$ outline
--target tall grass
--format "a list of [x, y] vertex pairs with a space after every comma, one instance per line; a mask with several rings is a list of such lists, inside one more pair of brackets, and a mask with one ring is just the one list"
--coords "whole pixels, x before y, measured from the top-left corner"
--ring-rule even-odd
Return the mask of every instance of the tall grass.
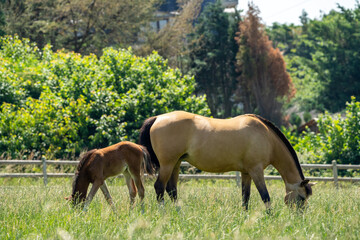
[[112, 213], [100, 191], [95, 197], [87, 213], [72, 208], [64, 199], [71, 191], [71, 181], [67, 179], [52, 179], [46, 188], [40, 180], [15, 179], [11, 180], [0, 179], [0, 239], [337, 239], [358, 239], [360, 235], [360, 190], [359, 185], [344, 184], [337, 190], [330, 184], [320, 183], [314, 187], [314, 194], [310, 199], [308, 207], [304, 213], [290, 209], [283, 204], [284, 188], [282, 182], [267, 182], [272, 201], [273, 208], [271, 214], [265, 213], [265, 207], [253, 185], [249, 212], [241, 209], [241, 189], [236, 188], [234, 181], [219, 180], [215, 181], [206, 180], [202, 181], [193, 180], [180, 182], [179, 187], [179, 200], [176, 206], [166, 197], [165, 206], [157, 205], [152, 181], [146, 181], [145, 211], [143, 214], [139, 203], [133, 209], [129, 208], [128, 192], [122, 179], [108, 180], [108, 184], [117, 208], [117, 214]]

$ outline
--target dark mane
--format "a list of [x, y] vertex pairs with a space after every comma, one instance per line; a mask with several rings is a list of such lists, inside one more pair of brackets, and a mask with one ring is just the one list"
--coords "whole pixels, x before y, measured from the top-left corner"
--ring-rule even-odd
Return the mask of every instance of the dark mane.
[[280, 139], [281, 139], [288, 149], [292, 156], [296, 166], [299, 172], [301, 179], [303, 180], [305, 179], [299, 162], [297, 155], [295, 151], [288, 140], [278, 127], [276, 127], [273, 123], [266, 119], [260, 116], [253, 114], [246, 114], [257, 118], [262, 122], [273, 130]]
[[77, 172], [81, 172], [79, 171], [81, 170], [83, 166], [87, 161], [90, 157], [97, 149], [93, 149], [81, 155], [78, 166], [77, 167]]

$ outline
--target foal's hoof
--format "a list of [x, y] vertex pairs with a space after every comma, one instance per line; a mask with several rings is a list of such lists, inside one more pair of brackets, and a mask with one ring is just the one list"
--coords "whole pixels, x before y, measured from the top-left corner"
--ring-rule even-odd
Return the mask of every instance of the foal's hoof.
[[270, 216], [274, 215], [273, 214], [272, 208], [268, 208], [268, 210], [267, 208], [265, 212], [266, 214], [266, 215]]
[[165, 203], [165, 201], [163, 200], [159, 200], [161, 201], [158, 201], [159, 206], [160, 206], [164, 207]]
[[145, 208], [143, 202], [141, 205], [141, 214], [143, 215], [145, 212]]

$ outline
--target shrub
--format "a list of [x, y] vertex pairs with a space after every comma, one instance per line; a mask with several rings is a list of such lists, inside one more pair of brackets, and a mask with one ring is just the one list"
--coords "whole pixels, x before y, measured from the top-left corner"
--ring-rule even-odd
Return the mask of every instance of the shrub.
[[193, 94], [195, 87], [195, 81], [193, 77], [181, 74], [179, 70], [170, 68], [165, 60], [155, 52], [146, 58], [138, 57], [132, 54], [131, 50], [119, 50], [108, 48], [103, 50], [104, 54], [99, 59], [94, 55], [84, 56], [70, 52], [61, 51], [53, 53], [48, 45], [41, 51], [27, 40], [21, 40], [16, 37], [5, 37], [0, 40], [0, 150], [15, 158], [21, 153], [28, 152], [37, 152], [36, 156], [43, 155], [48, 158], [71, 158], [86, 149], [99, 148], [124, 140], [137, 141], [138, 130], [145, 119], [151, 116], [175, 110], [184, 110], [208, 116], [209, 112], [204, 96], [197, 97]]
[[346, 104], [345, 118], [342, 118], [340, 114], [333, 116], [326, 112], [318, 118], [319, 135], [312, 132], [308, 132], [298, 137], [290, 137], [291, 140], [296, 150], [301, 154], [309, 158], [305, 162], [312, 163], [330, 163], [334, 160], [337, 160], [337, 163], [346, 164], [360, 164], [360, 138], [359, 134], [360, 130], [360, 102], [356, 101], [355, 97], [351, 97], [351, 102]]

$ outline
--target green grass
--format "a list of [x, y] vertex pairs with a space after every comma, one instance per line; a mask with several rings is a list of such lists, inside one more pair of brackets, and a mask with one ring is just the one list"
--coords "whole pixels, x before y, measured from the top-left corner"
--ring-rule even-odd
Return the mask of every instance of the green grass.
[[71, 191], [71, 179], [50, 179], [48, 186], [43, 186], [42, 180], [18, 179], [0, 179], [0, 239], [337, 239], [359, 239], [360, 233], [360, 185], [343, 184], [338, 191], [330, 184], [320, 183], [314, 187], [314, 195], [310, 199], [308, 207], [304, 213], [300, 213], [285, 206], [283, 199], [285, 190], [282, 181], [271, 181], [267, 182], [272, 201], [273, 210], [270, 215], [265, 213], [265, 208], [254, 186], [252, 186], [251, 206], [249, 211], [244, 211], [241, 207], [241, 189], [237, 188], [234, 181], [219, 180], [215, 181], [208, 180], [200, 181], [193, 180], [179, 182], [179, 200], [176, 207], [166, 196], [165, 206], [161, 207], [156, 203], [153, 187], [153, 180], [146, 182], [145, 213], [141, 212], [140, 203], [130, 210], [127, 190], [122, 179], [115, 179], [108, 181], [109, 189], [113, 196], [118, 211], [115, 215], [106, 203], [100, 192], [96, 195], [87, 213], [72, 208], [64, 199]]

